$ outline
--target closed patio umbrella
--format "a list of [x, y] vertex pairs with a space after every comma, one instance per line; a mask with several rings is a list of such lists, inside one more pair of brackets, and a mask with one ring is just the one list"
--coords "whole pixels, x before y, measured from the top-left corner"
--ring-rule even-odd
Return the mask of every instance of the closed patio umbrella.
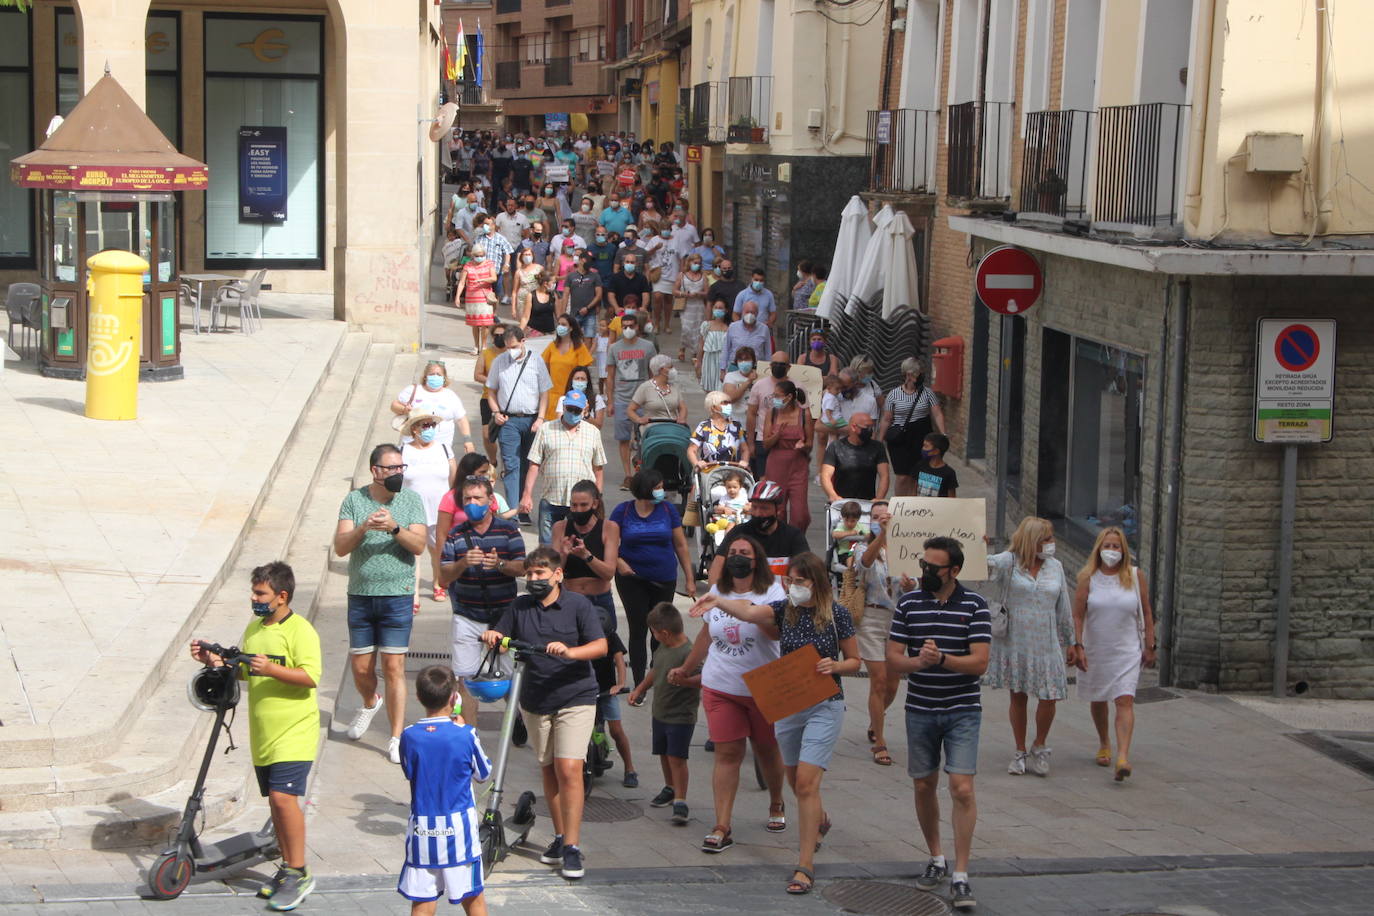
[[849, 287], [845, 311], [852, 316], [861, 304], [875, 304], [879, 295], [883, 292], [890, 246], [887, 242], [886, 231], [894, 216], [891, 207], [885, 204], [873, 218], [874, 230], [867, 242]]
[[843, 211], [835, 249], [830, 265], [830, 272], [816, 310], [817, 317], [831, 319], [836, 308], [847, 300], [857, 269], [873, 230], [868, 215], [867, 207], [858, 195], [853, 195]]
[[914, 229], [906, 213], [897, 211], [883, 229], [879, 231], [885, 250], [885, 277], [882, 309], [883, 319], [892, 319], [896, 312], [904, 308], [916, 309], [919, 301], [919, 276], [912, 240]]

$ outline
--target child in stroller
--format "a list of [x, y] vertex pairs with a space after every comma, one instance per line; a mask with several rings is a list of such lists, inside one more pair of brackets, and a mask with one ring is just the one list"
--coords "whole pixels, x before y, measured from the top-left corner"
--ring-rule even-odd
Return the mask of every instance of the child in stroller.
[[744, 475], [740, 470], [731, 468], [721, 472], [718, 478], [721, 482], [711, 487], [710, 496], [712, 502], [711, 515], [712, 520], [706, 526], [706, 530], [714, 536], [714, 541], [717, 546], [721, 543], [727, 531], [735, 525], [747, 519], [748, 498]]

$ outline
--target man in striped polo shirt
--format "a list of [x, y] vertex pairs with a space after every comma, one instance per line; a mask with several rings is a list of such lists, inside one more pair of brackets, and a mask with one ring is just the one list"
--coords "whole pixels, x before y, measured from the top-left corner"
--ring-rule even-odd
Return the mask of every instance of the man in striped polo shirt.
[[[956, 910], [969, 910], [976, 906], [967, 873], [976, 816], [974, 787], [981, 717], [980, 678], [987, 669], [991, 636], [990, 613], [985, 599], [961, 585], [956, 578], [965, 560], [960, 542], [952, 538], [938, 537], [925, 540], [919, 587], [902, 595], [895, 611], [885, 657], [889, 673], [907, 673], [908, 691], [905, 705], [908, 740], [908, 771], [915, 784], [917, 818], [932, 857], [917, 885], [930, 890], [950, 876], [951, 903]], [[939, 803], [937, 793], [942, 750], [953, 806], [955, 858], [952, 874], [941, 851]]]

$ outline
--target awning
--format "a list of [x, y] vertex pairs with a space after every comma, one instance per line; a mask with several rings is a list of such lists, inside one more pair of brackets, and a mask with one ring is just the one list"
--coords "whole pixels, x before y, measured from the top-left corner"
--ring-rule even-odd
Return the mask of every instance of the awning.
[[159, 191], [204, 190], [208, 184], [208, 166], [179, 152], [108, 72], [89, 91], [57, 129], [38, 149], [11, 161], [11, 181], [20, 187], [105, 191]]

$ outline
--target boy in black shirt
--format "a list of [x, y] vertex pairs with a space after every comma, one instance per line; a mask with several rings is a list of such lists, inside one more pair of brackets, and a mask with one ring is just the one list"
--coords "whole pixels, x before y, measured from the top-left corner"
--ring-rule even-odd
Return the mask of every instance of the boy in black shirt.
[[923, 459], [918, 466], [916, 475], [917, 487], [916, 496], [929, 497], [955, 497], [958, 485], [957, 473], [944, 462], [944, 457], [950, 446], [949, 439], [941, 433], [933, 432], [924, 437], [922, 448]]
[[626, 692], [626, 667], [625, 658], [626, 648], [614, 630], [604, 626], [608, 646], [606, 655], [593, 661], [592, 665], [600, 691], [597, 702], [597, 712], [623, 761], [624, 773], [622, 785], [627, 788], [638, 788], [638, 777], [633, 764], [629, 740], [621, 722], [620, 695]]

